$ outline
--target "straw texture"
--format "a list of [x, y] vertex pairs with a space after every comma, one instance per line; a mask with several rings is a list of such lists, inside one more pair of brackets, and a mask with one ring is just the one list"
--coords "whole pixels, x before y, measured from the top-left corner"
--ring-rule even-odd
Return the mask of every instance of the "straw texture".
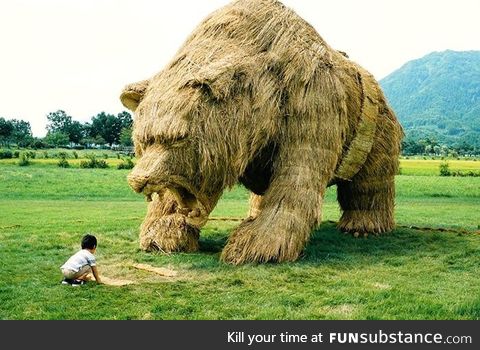
[[338, 200], [344, 213], [338, 227], [355, 235], [387, 232], [393, 228], [394, 186], [393, 177], [397, 171], [402, 130], [393, 112], [388, 106], [378, 84], [370, 74], [349, 59], [347, 55], [331, 48], [308, 23], [276, 0], [239, 0], [214, 12], [197, 27], [169, 64], [159, 73], [148, 80], [128, 85], [120, 96], [124, 105], [136, 112], [133, 134], [138, 163], [129, 176], [130, 187], [152, 199], [147, 216], [141, 228], [141, 247], [146, 250], [191, 251], [198, 249], [199, 232], [224, 190], [240, 182], [252, 191], [250, 216], [233, 231], [221, 255], [223, 261], [235, 264], [249, 262], [292, 261], [300, 256], [312, 230], [321, 222], [323, 198], [327, 185], [338, 185]]

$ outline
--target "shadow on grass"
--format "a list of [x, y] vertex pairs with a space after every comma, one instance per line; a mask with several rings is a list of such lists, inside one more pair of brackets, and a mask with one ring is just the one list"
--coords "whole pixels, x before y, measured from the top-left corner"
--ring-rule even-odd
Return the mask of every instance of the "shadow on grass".
[[[477, 251], [469, 239], [465, 239], [465, 235], [448, 232], [425, 232], [412, 229], [399, 228], [390, 233], [380, 236], [370, 236], [366, 238], [355, 238], [350, 235], [345, 235], [338, 231], [333, 223], [325, 223], [313, 232], [310, 240], [305, 249], [301, 258], [293, 264], [324, 264], [337, 263], [358, 265], [360, 260], [366, 260], [386, 263], [395, 266], [400, 266], [405, 259], [419, 258], [423, 256], [438, 257], [445, 260], [448, 265], [455, 265], [455, 258], [473, 258]], [[223, 230], [208, 233], [200, 237], [200, 252], [219, 254], [228, 240], [228, 232]]]
[[226, 244], [228, 237], [229, 232], [218, 232], [218, 231], [213, 234], [203, 235], [205, 236], [200, 235], [199, 246], [200, 244], [200, 252], [213, 253], [220, 253], [223, 248]]
[[469, 240], [464, 239], [464, 235], [442, 232], [426, 232], [412, 229], [398, 228], [390, 233], [379, 236], [370, 236], [366, 238], [355, 238], [350, 235], [346, 235], [339, 232], [332, 223], [326, 223], [313, 233], [310, 242], [305, 249], [303, 262], [323, 262], [346, 261], [353, 260], [354, 264], [358, 258], [374, 258], [380, 260], [386, 260], [398, 258], [427, 256], [446, 256], [454, 252], [469, 252], [473, 251]]

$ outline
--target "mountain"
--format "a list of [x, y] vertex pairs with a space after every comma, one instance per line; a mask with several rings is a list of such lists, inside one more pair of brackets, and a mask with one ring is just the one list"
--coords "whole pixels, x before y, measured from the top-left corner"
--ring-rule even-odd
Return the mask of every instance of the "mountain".
[[452, 146], [466, 143], [480, 149], [480, 51], [465, 51], [461, 52], [448, 50], [441, 52], [433, 52], [419, 59], [410, 61], [380, 81], [380, 83], [389, 102], [395, 111], [406, 132], [407, 138], [418, 140], [427, 138], [435, 140], [441, 144]]

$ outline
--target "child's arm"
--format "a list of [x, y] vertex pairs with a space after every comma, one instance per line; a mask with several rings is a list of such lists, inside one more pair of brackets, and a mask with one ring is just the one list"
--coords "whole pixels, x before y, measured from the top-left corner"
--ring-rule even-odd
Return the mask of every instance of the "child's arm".
[[99, 284], [103, 283], [101, 281], [97, 267], [98, 266], [93, 266], [91, 267], [92, 271], [92, 272], [95, 278], [97, 283]]

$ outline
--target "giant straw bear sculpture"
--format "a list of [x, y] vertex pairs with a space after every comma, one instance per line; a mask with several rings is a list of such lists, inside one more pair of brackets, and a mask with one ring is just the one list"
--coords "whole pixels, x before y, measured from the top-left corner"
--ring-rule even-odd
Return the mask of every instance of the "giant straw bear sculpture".
[[313, 28], [295, 13], [276, 0], [238, 0], [213, 13], [198, 26], [166, 67], [150, 79], [126, 86], [120, 98], [124, 105], [135, 112], [133, 136], [138, 162], [128, 178], [130, 186], [150, 201], [147, 215], [141, 227], [140, 244], [144, 250], [177, 251], [193, 251], [198, 249], [199, 233], [224, 190], [240, 182], [251, 191], [250, 214], [232, 233], [221, 255], [223, 261], [235, 264], [248, 262], [293, 261], [299, 257], [313, 229], [321, 222], [323, 198], [328, 185], [337, 184], [338, 198], [342, 213], [338, 228], [355, 235], [378, 234], [390, 231], [394, 226], [394, 177], [398, 168], [398, 159], [403, 132], [393, 112], [387, 104], [379, 86], [371, 74], [328, 45]]

